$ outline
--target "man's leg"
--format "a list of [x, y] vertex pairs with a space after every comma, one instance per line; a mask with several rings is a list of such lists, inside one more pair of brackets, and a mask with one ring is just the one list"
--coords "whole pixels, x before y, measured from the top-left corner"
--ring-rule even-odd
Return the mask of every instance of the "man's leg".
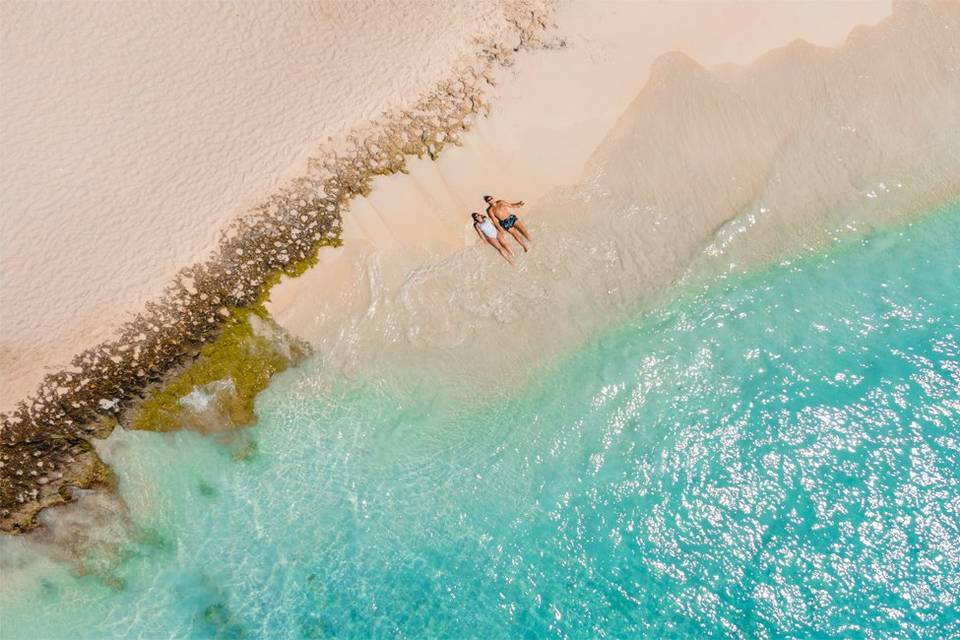
[[528, 241], [531, 240], [530, 236], [524, 223], [518, 218], [513, 227], [519, 230], [519, 231]]
[[523, 236], [516, 227], [512, 227], [509, 231], [510, 235], [520, 244], [524, 251], [524, 252], [528, 252], [528, 247], [525, 241]]

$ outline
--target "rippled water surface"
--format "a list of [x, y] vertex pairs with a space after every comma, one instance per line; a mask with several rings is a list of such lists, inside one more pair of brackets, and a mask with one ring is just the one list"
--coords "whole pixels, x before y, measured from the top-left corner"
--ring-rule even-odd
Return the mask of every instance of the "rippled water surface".
[[414, 371], [403, 389], [372, 381], [317, 392], [315, 362], [280, 376], [259, 401], [260, 420], [245, 455], [195, 434], [122, 433], [107, 454], [120, 475], [136, 533], [120, 556], [82, 578], [60, 564], [40, 560], [20, 541], [3, 541], [9, 579], [4, 591], [2, 637], [520, 637], [960, 637], [960, 306], [960, 207], [910, 226], [889, 230], [686, 297], [605, 334], [546, 369], [525, 389], [498, 389], [494, 381], [476, 381], [475, 399], [465, 402], [439, 388], [419, 385]]

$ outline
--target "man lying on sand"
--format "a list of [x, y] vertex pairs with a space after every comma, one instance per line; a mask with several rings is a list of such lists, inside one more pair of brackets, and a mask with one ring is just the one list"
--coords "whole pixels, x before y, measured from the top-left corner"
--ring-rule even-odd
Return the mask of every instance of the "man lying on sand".
[[521, 246], [525, 252], [528, 251], [529, 234], [523, 222], [519, 219], [517, 215], [509, 212], [509, 208], [515, 208], [523, 205], [524, 201], [519, 201], [515, 203], [509, 203], [503, 200], [494, 200], [493, 196], [486, 195], [483, 199], [488, 204], [487, 213], [504, 231], [509, 232]]
[[513, 254], [503, 240], [503, 237], [496, 224], [492, 222], [490, 218], [477, 212], [473, 212], [471, 215], [474, 221], [474, 228], [480, 237], [485, 240], [492, 246], [512, 265], [513, 263]]

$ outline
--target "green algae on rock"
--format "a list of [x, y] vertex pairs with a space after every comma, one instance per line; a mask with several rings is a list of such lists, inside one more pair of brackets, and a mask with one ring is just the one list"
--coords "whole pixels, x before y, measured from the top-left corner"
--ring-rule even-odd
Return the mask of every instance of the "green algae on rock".
[[307, 352], [306, 347], [289, 336], [271, 320], [261, 305], [251, 309], [235, 309], [217, 338], [203, 346], [195, 360], [187, 364], [168, 380], [149, 391], [145, 399], [133, 407], [127, 420], [131, 428], [158, 431], [168, 431], [185, 428], [208, 432], [246, 426], [255, 423], [254, 399], [268, 384], [271, 377], [302, 358]]
[[99, 457], [90, 442], [81, 438], [8, 445], [2, 447], [2, 467], [6, 476], [4, 484], [11, 497], [9, 501], [5, 500], [0, 509], [0, 530], [10, 533], [26, 532], [39, 526], [38, 515], [44, 509], [73, 502], [72, 488], [87, 490], [102, 489], [111, 490], [115, 488], [116, 480], [112, 471]]
[[142, 401], [134, 404], [123, 422], [131, 428], [154, 431], [169, 431], [184, 428], [208, 432], [248, 426], [255, 422], [254, 405], [256, 395], [268, 385], [272, 376], [294, 364], [309, 353], [309, 347], [291, 336], [271, 319], [264, 306], [272, 288], [283, 276], [296, 278], [316, 264], [320, 248], [341, 246], [340, 237], [334, 237], [318, 243], [312, 255], [270, 275], [265, 281], [255, 304], [249, 309], [238, 308], [227, 312], [228, 317], [217, 338], [201, 347], [195, 359], [170, 374], [165, 381], [154, 386]]

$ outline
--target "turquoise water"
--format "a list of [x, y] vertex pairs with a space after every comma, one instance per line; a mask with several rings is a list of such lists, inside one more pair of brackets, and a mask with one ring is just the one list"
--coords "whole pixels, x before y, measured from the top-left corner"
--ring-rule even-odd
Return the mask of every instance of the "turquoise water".
[[135, 533], [118, 560], [102, 561], [85, 577], [37, 556], [19, 540], [3, 540], [8, 580], [2, 606], [2, 637], [175, 637], [274, 638], [326, 637], [853, 637], [960, 637], [960, 232], [960, 206], [906, 227], [890, 229], [694, 293], [613, 329], [543, 370], [529, 386], [491, 397], [492, 384], [478, 381], [476, 402], [466, 403], [414, 381], [400, 389], [369, 380], [315, 392], [313, 362], [283, 374], [259, 400], [260, 425], [250, 431], [257, 454], [238, 462], [232, 448], [195, 434], [121, 433], [106, 454], [120, 475]]

